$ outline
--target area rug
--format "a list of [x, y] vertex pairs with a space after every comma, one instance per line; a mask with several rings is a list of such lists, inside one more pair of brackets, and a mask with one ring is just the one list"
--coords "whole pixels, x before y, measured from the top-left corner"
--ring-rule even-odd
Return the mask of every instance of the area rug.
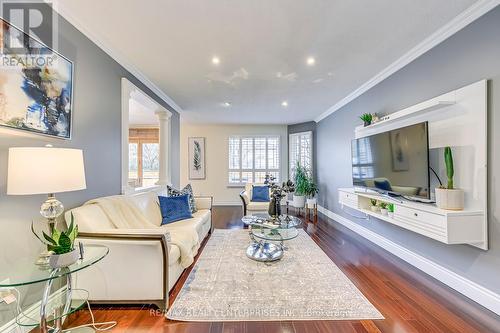
[[268, 264], [254, 261], [246, 257], [245, 251], [250, 242], [248, 230], [228, 230], [216, 229], [212, 235], [172, 306], [166, 315], [168, 319], [184, 321], [274, 321], [307, 320], [349, 320], [384, 319], [381, 314], [304, 231], [300, 229], [298, 237], [285, 243], [286, 249], [284, 256], [281, 260]]

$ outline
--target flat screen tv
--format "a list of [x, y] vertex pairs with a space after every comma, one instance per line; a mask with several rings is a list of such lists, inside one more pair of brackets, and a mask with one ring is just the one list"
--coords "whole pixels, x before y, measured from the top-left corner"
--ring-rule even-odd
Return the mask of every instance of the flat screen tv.
[[426, 121], [417, 124], [353, 140], [352, 145], [352, 169], [353, 185], [370, 189], [390, 195], [400, 195], [405, 197], [430, 199], [428, 125]]

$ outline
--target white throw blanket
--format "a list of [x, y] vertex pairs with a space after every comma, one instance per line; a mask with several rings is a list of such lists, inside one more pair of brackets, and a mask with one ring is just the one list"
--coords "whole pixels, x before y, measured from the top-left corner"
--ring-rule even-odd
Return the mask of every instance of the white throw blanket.
[[193, 263], [195, 255], [199, 247], [199, 238], [198, 234], [194, 228], [182, 225], [182, 222], [168, 225], [168, 229], [157, 226], [149, 221], [143, 213], [127, 196], [118, 195], [114, 196], [104, 197], [91, 200], [84, 204], [97, 204], [104, 212], [113, 225], [118, 229], [161, 229], [165, 230], [165, 234], [169, 233], [169, 243], [176, 245], [180, 251], [181, 266], [185, 268], [189, 266]]

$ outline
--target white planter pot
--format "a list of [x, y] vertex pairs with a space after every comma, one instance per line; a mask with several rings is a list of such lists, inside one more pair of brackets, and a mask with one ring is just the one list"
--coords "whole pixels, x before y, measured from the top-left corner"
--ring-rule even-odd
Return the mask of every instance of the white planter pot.
[[307, 202], [307, 207], [309, 208], [313, 208], [315, 204], [316, 206], [317, 202], [317, 199], [315, 198], [308, 198], [306, 202]]
[[379, 211], [379, 207], [377, 206], [371, 206], [370, 208], [372, 212], [378, 212]]
[[388, 212], [388, 216], [391, 218], [395, 217], [394, 216], [394, 212]]
[[49, 261], [49, 266], [54, 269], [59, 268], [67, 267], [77, 262], [80, 257], [80, 253], [78, 249], [76, 247], [73, 251], [63, 254], [58, 255], [54, 254], [50, 256]]
[[388, 214], [388, 210], [386, 209], [380, 209], [381, 214], [385, 216], [389, 215]]
[[463, 210], [464, 206], [464, 191], [461, 189], [447, 189], [435, 188], [435, 194], [436, 204], [438, 208], [449, 210]]
[[292, 203], [293, 207], [299, 208], [303, 208], [305, 205], [306, 198], [305, 196], [301, 196], [293, 195], [293, 201]]

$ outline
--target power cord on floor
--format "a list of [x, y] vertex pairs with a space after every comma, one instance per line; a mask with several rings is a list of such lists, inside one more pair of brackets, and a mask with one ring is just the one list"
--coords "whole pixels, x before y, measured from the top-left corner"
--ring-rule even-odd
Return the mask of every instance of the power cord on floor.
[[[76, 329], [87, 327], [93, 327], [97, 331], [105, 331], [109, 330], [113, 328], [117, 325], [117, 321], [102, 322], [96, 323], [95, 318], [93, 313], [89, 302], [85, 300], [89, 312], [91, 317], [91, 323], [68, 328], [62, 330], [62, 332], [69, 332]], [[16, 306], [18, 314], [32, 321], [37, 321], [37, 320], [28, 316], [22, 311], [20, 306], [21, 300], [21, 296], [20, 291], [16, 288], [11, 288], [16, 292], [17, 296], [17, 302]], [[48, 326], [52, 330], [56, 328]]]

